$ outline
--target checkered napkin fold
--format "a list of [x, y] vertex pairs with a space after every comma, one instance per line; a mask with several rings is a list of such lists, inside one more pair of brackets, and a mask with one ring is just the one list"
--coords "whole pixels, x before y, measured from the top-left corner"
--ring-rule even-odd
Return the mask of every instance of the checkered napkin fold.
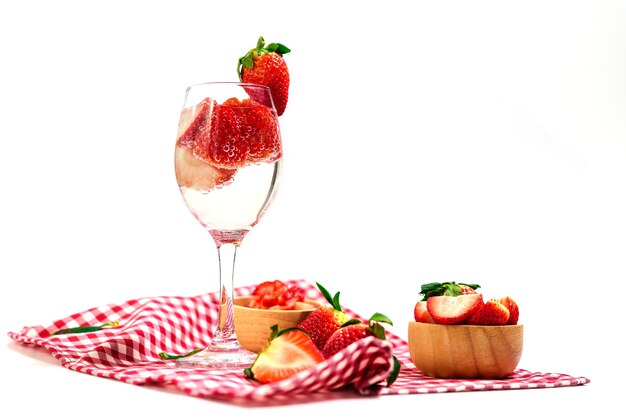
[[[389, 331], [386, 340], [369, 337], [354, 344], [322, 362], [283, 381], [262, 385], [244, 378], [243, 370], [224, 370], [176, 367], [175, 361], [161, 359], [157, 353], [186, 353], [196, 348], [206, 346], [216, 324], [218, 294], [206, 294], [193, 297], [153, 297], [130, 300], [121, 304], [112, 304], [87, 310], [56, 321], [49, 325], [25, 327], [19, 332], [9, 332], [10, 337], [23, 344], [35, 344], [46, 349], [67, 368], [101, 377], [111, 378], [134, 384], [172, 385], [190, 395], [242, 401], [266, 401], [302, 395], [325, 393], [341, 388], [351, 388], [360, 394], [400, 394], [457, 391], [529, 388], [581, 385], [590, 382], [586, 377], [576, 378], [562, 374], [533, 373], [519, 369], [505, 380], [488, 380], [466, 381], [425, 378], [410, 362], [407, 343]], [[292, 280], [285, 283], [303, 288], [307, 298], [324, 302], [324, 298], [314, 286], [304, 280]], [[99, 325], [105, 323], [120, 324], [91, 332], [71, 334], [52, 334], [61, 329]], [[386, 387], [385, 380], [393, 367], [393, 354], [401, 363], [400, 375], [392, 386]], [[235, 289], [236, 296], [250, 295], [254, 286]], [[344, 311], [351, 317], [363, 318], [345, 307]]]

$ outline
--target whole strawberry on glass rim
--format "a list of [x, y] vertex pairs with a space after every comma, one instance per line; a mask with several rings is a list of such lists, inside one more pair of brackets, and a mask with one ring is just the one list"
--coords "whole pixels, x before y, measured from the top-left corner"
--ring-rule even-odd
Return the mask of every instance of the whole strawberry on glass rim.
[[[239, 58], [237, 71], [241, 82], [266, 86], [270, 88], [271, 94], [278, 116], [282, 115], [286, 109], [289, 93], [290, 78], [288, 68], [283, 56], [291, 51], [288, 47], [280, 43], [271, 43], [265, 46], [265, 41], [262, 36], [258, 39], [256, 47], [249, 50], [243, 57]], [[270, 105], [263, 101], [251, 94], [251, 98], [263, 104]]]

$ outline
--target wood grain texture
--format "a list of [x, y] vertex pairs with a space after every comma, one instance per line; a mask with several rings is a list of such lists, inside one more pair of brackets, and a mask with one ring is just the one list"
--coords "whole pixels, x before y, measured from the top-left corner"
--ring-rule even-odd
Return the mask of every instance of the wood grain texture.
[[[234, 312], [235, 330], [238, 340], [243, 348], [258, 354], [268, 343], [268, 339], [271, 332], [270, 327], [277, 324], [280, 330], [298, 326], [314, 309], [304, 310], [272, 310], [258, 309], [245, 307], [251, 297], [247, 296], [245, 297], [238, 297], [234, 299]], [[305, 302], [318, 307], [319, 303], [305, 298]]]
[[459, 325], [442, 325], [422, 323], [410, 321], [408, 331], [410, 356], [415, 366], [428, 376], [443, 378], [483, 378], [487, 379], [502, 378], [514, 371], [521, 357], [523, 346], [523, 325], [491, 326]]

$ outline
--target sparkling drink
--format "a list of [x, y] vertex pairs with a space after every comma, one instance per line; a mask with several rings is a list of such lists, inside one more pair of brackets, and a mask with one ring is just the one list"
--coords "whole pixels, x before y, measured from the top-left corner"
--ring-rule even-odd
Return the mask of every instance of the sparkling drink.
[[208, 230], [217, 246], [220, 266], [220, 289], [221, 298], [216, 329], [208, 347], [196, 355], [180, 359], [176, 363], [185, 366], [222, 367], [239, 367], [251, 364], [256, 355], [241, 348], [235, 335], [232, 298], [234, 285], [233, 278], [236, 250], [247, 233], [257, 224], [272, 201], [278, 185], [281, 165], [282, 147], [277, 113], [273, 106], [271, 94], [267, 87], [243, 83], [209, 83], [188, 87], [185, 105], [181, 113], [175, 151], [175, 168], [177, 182], [187, 207], [204, 228]]

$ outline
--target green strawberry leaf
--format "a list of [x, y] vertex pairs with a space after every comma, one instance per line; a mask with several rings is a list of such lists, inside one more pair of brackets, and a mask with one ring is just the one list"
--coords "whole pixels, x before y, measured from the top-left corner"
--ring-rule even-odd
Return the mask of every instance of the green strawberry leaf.
[[249, 51], [245, 56], [240, 58], [239, 63], [245, 67], [248, 68], [253, 68], [253, 55], [252, 51]]
[[318, 288], [326, 300], [331, 304], [333, 303], [333, 299], [329, 292], [319, 283], [317, 281], [316, 284]]
[[430, 292], [439, 290], [442, 286], [442, 284], [438, 282], [432, 282], [434, 283], [429, 283], [421, 285], [421, 290], [420, 294], [425, 294]]
[[254, 375], [250, 367], [244, 369], [244, 376], [248, 379], [254, 379]]
[[339, 300], [340, 292], [337, 292], [334, 297], [329, 293], [327, 289], [323, 287], [320, 283], [316, 282], [316, 284], [318, 288], [328, 303], [332, 305], [334, 309], [340, 312], [343, 312], [340, 305]]
[[391, 319], [385, 315], [381, 313], [374, 313], [369, 320], [370, 322], [374, 321], [377, 322], [381, 322], [393, 325], [393, 323]]
[[332, 305], [334, 309], [338, 311], [342, 311], [339, 301], [340, 292], [337, 292], [333, 298], [332, 299]]
[[282, 44], [278, 43], [271, 43], [267, 45], [265, 49], [269, 52], [275, 52], [281, 56], [290, 52], [291, 51], [289, 48]]
[[448, 282], [443, 284], [444, 290], [443, 295], [448, 296], [458, 296], [462, 294], [462, 290], [460, 286], [453, 282], [448, 283]]
[[398, 376], [401, 368], [401, 365], [399, 361], [395, 355], [394, 354], [393, 359], [394, 364], [392, 370], [386, 379], [387, 385], [388, 387], [392, 385], [394, 383]]
[[265, 41], [263, 37], [261, 36], [260, 36], [257, 42], [256, 50], [258, 55], [260, 55], [265, 44]]
[[422, 301], [425, 301], [432, 296], [439, 296], [443, 295], [448, 296], [458, 296], [464, 293], [461, 287], [461, 285], [469, 287], [475, 290], [481, 286], [477, 284], [470, 284], [451, 282], [433, 282], [433, 283], [422, 284], [420, 295], [424, 295]]
[[384, 327], [377, 322], [372, 322], [370, 325], [370, 329], [375, 337], [384, 340], [386, 339], [386, 336]]

